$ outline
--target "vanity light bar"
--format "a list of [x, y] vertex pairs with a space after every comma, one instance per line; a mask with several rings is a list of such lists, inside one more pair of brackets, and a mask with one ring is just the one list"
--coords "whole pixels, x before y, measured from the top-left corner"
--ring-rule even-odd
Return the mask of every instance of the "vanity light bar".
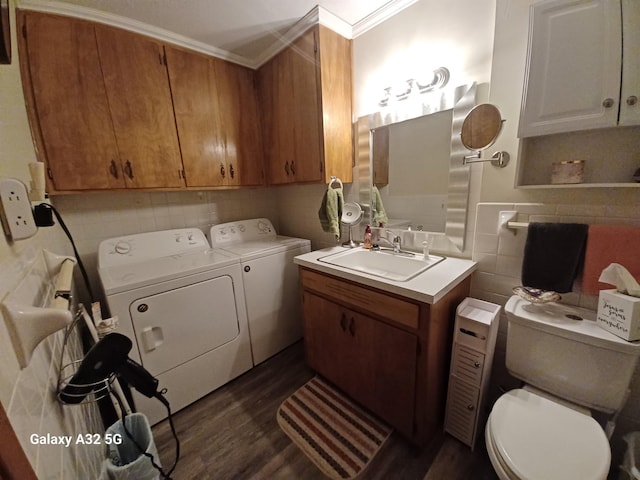
[[399, 88], [394, 88], [390, 86], [383, 89], [383, 96], [379, 103], [379, 105], [384, 107], [388, 105], [393, 94], [396, 100], [404, 100], [409, 96], [415, 86], [420, 94], [427, 93], [442, 88], [447, 85], [450, 78], [450, 71], [445, 67], [439, 67], [433, 71], [433, 77], [429, 83], [423, 83], [419, 80], [409, 79], [402, 83]]

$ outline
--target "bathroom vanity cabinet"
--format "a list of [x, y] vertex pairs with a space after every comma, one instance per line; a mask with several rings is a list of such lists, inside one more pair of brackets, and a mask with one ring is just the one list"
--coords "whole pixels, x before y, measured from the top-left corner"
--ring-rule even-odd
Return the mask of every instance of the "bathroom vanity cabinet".
[[434, 303], [430, 304], [301, 266], [300, 277], [302, 288], [305, 350], [307, 362], [316, 372], [330, 381], [350, 397], [383, 419], [416, 444], [425, 445], [434, 434], [442, 428], [450, 357], [452, 333], [456, 306], [468, 295], [471, 278], [467, 275]]

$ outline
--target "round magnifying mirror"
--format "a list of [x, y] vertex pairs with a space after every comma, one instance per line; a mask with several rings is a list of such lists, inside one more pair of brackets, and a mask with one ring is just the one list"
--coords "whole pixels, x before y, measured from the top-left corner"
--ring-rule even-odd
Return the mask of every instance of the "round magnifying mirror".
[[357, 225], [361, 220], [363, 216], [363, 211], [361, 207], [358, 203], [354, 202], [346, 202], [343, 207], [343, 212], [341, 218], [341, 222], [346, 225]]
[[503, 123], [500, 112], [497, 107], [491, 104], [480, 104], [473, 108], [466, 117], [463, 123], [461, 133], [461, 140], [464, 146], [470, 150], [482, 150], [491, 146], [496, 140], [501, 130]]

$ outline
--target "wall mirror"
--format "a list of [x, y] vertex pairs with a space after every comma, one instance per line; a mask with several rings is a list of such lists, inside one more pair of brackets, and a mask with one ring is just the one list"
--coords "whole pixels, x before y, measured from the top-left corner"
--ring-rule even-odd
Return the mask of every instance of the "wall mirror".
[[446, 251], [458, 253], [464, 250], [469, 192], [470, 169], [460, 160], [468, 151], [462, 143], [460, 134], [463, 122], [471, 110], [476, 106], [477, 88], [475, 84], [456, 88], [451, 102], [444, 102], [427, 114], [399, 120], [378, 112], [358, 120], [359, 158], [358, 164], [361, 182], [360, 202], [372, 205], [370, 217], [367, 222], [374, 226], [378, 225], [375, 208], [377, 195], [380, 199], [389, 220], [384, 224], [386, 228], [421, 230], [435, 234]]

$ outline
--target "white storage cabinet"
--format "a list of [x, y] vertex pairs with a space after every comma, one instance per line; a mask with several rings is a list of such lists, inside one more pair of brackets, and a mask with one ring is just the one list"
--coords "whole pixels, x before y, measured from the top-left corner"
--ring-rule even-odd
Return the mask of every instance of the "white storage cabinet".
[[479, 415], [483, 408], [486, 398], [498, 329], [500, 306], [477, 299], [467, 298], [457, 307], [452, 354], [444, 430], [473, 449], [479, 427]]
[[640, 45], [640, 3], [636, 0], [552, 0], [532, 4], [530, 16], [528, 57], [518, 137], [526, 137], [623, 125], [640, 125], [640, 67], [637, 61], [637, 52]]

